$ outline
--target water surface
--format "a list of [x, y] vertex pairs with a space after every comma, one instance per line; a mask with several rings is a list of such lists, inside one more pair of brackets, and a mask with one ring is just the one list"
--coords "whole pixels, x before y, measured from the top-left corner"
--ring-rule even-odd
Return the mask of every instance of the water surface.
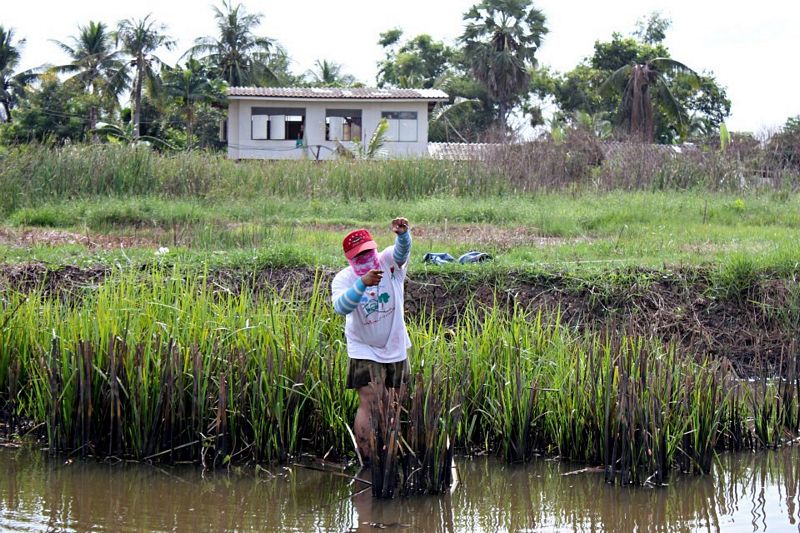
[[673, 476], [668, 487], [655, 489], [614, 487], [604, 484], [602, 473], [590, 472], [564, 476], [582, 466], [540, 459], [528, 465], [507, 465], [492, 459], [458, 459], [460, 482], [453, 494], [440, 497], [418, 497], [376, 502], [362, 484], [340, 476], [295, 467], [204, 472], [196, 465], [160, 467], [134, 463], [106, 464], [93, 461], [54, 459], [38, 451], [0, 448], [0, 531], [429, 531], [433, 532], [504, 531], [798, 531], [800, 452], [797, 448], [754, 454], [722, 455], [711, 476]]

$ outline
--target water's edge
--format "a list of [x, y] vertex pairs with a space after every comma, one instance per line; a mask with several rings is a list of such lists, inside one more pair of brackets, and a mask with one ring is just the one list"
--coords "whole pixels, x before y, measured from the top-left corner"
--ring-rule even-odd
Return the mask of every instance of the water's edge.
[[193, 465], [166, 467], [135, 463], [111, 463], [51, 458], [36, 449], [0, 449], [0, 530], [7, 531], [164, 531], [171, 530], [318, 531], [372, 530], [386, 528], [414, 531], [540, 531], [587, 529], [602, 531], [746, 530], [753, 531], [798, 529], [800, 474], [800, 447], [789, 447], [773, 452], [721, 455], [710, 476], [674, 476], [667, 487], [655, 489], [614, 487], [604, 483], [603, 474], [590, 471], [564, 476], [582, 467], [543, 459], [524, 465], [509, 465], [490, 458], [457, 458], [460, 482], [453, 494], [437, 497], [396, 498], [390, 501], [374, 500], [365, 485], [335, 475], [293, 467], [220, 470], [208, 473]]

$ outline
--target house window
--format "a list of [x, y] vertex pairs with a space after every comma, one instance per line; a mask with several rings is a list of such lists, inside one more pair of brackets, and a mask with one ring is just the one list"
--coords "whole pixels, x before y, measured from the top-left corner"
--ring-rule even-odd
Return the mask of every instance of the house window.
[[409, 142], [415, 142], [418, 140], [417, 133], [417, 112], [411, 112], [405, 111], [403, 112], [382, 112], [382, 118], [386, 119], [388, 123], [388, 127], [386, 135], [386, 140], [390, 141]]
[[251, 117], [251, 140], [267, 140], [269, 137], [269, 116], [265, 115], [257, 115], [253, 114]]
[[344, 141], [361, 141], [362, 119], [362, 111], [351, 109], [326, 109], [326, 140], [331, 141], [335, 140]]
[[278, 108], [252, 107], [251, 112], [251, 140], [295, 140], [302, 139], [304, 134], [305, 108]]

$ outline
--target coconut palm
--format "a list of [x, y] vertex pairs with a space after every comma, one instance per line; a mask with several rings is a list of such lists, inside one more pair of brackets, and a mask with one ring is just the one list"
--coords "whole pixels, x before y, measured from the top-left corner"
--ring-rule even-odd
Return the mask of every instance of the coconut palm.
[[[57, 40], [53, 41], [70, 57], [70, 63], [55, 67], [56, 71], [74, 74], [70, 79], [78, 82], [83, 89], [98, 97], [109, 111], [116, 106], [119, 94], [130, 85], [127, 66], [120, 52], [115, 49], [112, 35], [103, 22], [90, 21], [87, 26], [79, 26], [79, 35], [71, 37], [72, 45]], [[94, 106], [90, 110], [90, 129], [95, 128], [96, 116]]]
[[2, 117], [5, 122], [11, 122], [11, 110], [17, 103], [26, 86], [37, 77], [36, 69], [32, 69], [21, 72], [15, 72], [21, 57], [20, 51], [25, 43], [25, 39], [21, 39], [14, 43], [14, 32], [13, 28], [6, 29], [0, 24], [0, 104], [2, 104]]
[[194, 110], [197, 103], [210, 97], [211, 88], [205, 68], [198, 60], [190, 58], [182, 69], [178, 68], [165, 68], [163, 75], [163, 82], [162, 87], [167, 94], [177, 99], [180, 103], [186, 116], [187, 124], [187, 148], [191, 148], [193, 140], [194, 118]]
[[322, 59], [315, 62], [315, 69], [308, 71], [306, 75], [312, 85], [323, 87], [345, 87], [353, 85], [356, 81], [354, 76], [342, 73], [342, 65], [335, 62]]
[[273, 83], [277, 80], [277, 76], [269, 67], [271, 54], [276, 45], [272, 38], [255, 36], [254, 30], [261, 22], [263, 15], [259, 13], [247, 13], [245, 7], [240, 4], [234, 6], [229, 0], [223, 0], [221, 9], [213, 7], [214, 15], [218, 30], [218, 36], [199, 37], [194, 44], [183, 56], [199, 57], [213, 67], [216, 77], [223, 78], [230, 86], [255, 85]]
[[669, 86], [669, 80], [680, 74], [687, 75], [692, 84], [699, 84], [699, 77], [696, 72], [684, 64], [670, 58], [660, 57], [649, 60], [642, 64], [628, 64], [614, 71], [599, 89], [600, 94], [608, 95], [615, 92], [622, 96], [619, 115], [619, 119], [629, 133], [644, 142], [651, 142], [654, 137], [655, 124], [654, 115], [654, 105], [660, 105], [667, 117], [674, 121], [676, 129], [681, 136], [685, 133], [687, 123], [686, 112], [671, 92]]
[[158, 24], [148, 15], [142, 19], [135, 20], [129, 19], [121, 21], [115, 34], [115, 41], [122, 44], [122, 51], [131, 57], [130, 66], [134, 69], [133, 88], [133, 109], [132, 118], [134, 137], [138, 138], [140, 131], [140, 116], [142, 91], [145, 80], [152, 88], [158, 85], [158, 75], [155, 69], [156, 65], [162, 65], [163, 61], [156, 56], [155, 52], [162, 47], [168, 50], [174, 46], [174, 41], [164, 33], [167, 28], [162, 24]]
[[464, 46], [464, 57], [472, 73], [485, 88], [491, 100], [499, 105], [499, 122], [505, 127], [509, 111], [517, 98], [527, 91], [530, 81], [529, 68], [536, 64], [535, 55], [547, 30], [544, 13], [532, 6], [530, 0], [483, 0], [464, 15], [467, 25], [460, 39]]

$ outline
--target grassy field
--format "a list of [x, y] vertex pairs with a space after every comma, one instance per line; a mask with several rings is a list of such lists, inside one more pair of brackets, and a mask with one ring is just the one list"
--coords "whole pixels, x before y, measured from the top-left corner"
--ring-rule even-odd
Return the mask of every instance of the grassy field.
[[706, 193], [679, 191], [673, 192], [625, 192], [539, 195], [469, 199], [445, 196], [404, 201], [380, 199], [347, 202], [335, 198], [327, 201], [269, 197], [258, 199], [231, 198], [227, 201], [144, 197], [122, 198], [94, 198], [45, 203], [16, 210], [6, 216], [0, 236], [0, 263], [43, 261], [68, 264], [113, 263], [126, 260], [147, 261], [159, 247], [168, 247], [173, 261], [233, 264], [259, 257], [266, 262], [289, 265], [309, 264], [336, 267], [344, 264], [340, 251], [341, 236], [351, 228], [364, 226], [372, 230], [381, 246], [391, 244], [388, 222], [394, 216], [406, 215], [414, 224], [414, 258], [418, 261], [426, 251], [448, 252], [455, 256], [476, 249], [493, 254], [499, 267], [516, 269], [530, 267], [568, 269], [577, 265], [606, 268], [632, 265], [654, 267], [724, 263], [745, 258], [757, 265], [786, 272], [795, 268], [800, 249], [800, 195]]
[[744, 178], [732, 154], [699, 152], [690, 158], [665, 157], [651, 162], [635, 156], [568, 173], [562, 168], [570, 158], [570, 145], [552, 147], [541, 155], [562, 157], [540, 165], [526, 153], [489, 163], [410, 160], [315, 163], [311, 161], [228, 161], [224, 156], [200, 152], [168, 155], [120, 146], [97, 145], [51, 148], [32, 146], [0, 150], [0, 263], [39, 261], [72, 264], [147, 262], [158, 247], [168, 247], [173, 261], [191, 264], [200, 262], [226, 264], [257, 261], [285, 265], [343, 265], [338, 243], [347, 229], [363, 226], [374, 230], [381, 245], [389, 244], [388, 221], [399, 214], [410, 218], [415, 229], [415, 258], [428, 251], [446, 251], [456, 256], [473, 248], [493, 254], [500, 268], [549, 268], [639, 266], [654, 267], [724, 263], [745, 259], [763, 267], [790, 271], [798, 254], [797, 233], [800, 223], [800, 200], [792, 173], [769, 188]]
[[[42, 426], [51, 449], [146, 459], [197, 460], [226, 464], [232, 460], [284, 461], [299, 454], [351, 453], [348, 429], [355, 405], [355, 393], [343, 389], [344, 352], [340, 318], [331, 312], [325, 283], [291, 285], [283, 294], [245, 282], [266, 269], [304, 267], [325, 272], [345, 266], [339, 243], [349, 228], [369, 227], [382, 247], [393, 242], [387, 224], [394, 216], [408, 216], [413, 226], [412, 278], [440, 272], [467, 292], [488, 289], [490, 299], [460, 306], [448, 320], [424, 306], [409, 316], [414, 374], [401, 430], [398, 414], [386, 416], [404, 436], [406, 474], [422, 483], [416, 461], [431, 461], [425, 472], [439, 471], [453, 444], [465, 450], [490, 450], [516, 462], [541, 452], [606, 466], [607, 480], [622, 483], [664, 483], [671, 468], [708, 472], [716, 449], [775, 446], [800, 427], [797, 350], [789, 332], [800, 310], [794, 289], [800, 270], [800, 195], [791, 188], [740, 188], [693, 169], [692, 179], [664, 180], [667, 169], [632, 190], [618, 188], [626, 179], [597, 183], [598, 171], [544, 187], [533, 174], [510, 177], [486, 165], [429, 161], [236, 163], [205, 153], [161, 156], [148, 151], [109, 147], [69, 147], [57, 151], [34, 147], [0, 154], [0, 263], [8, 270], [35, 261], [55, 270], [65, 266], [108, 268], [104, 284], [80, 283], [79, 298], [55, 298], [36, 282], [24, 290], [8, 283], [0, 310], [0, 411], [29, 420]], [[772, 356], [788, 380], [744, 384], [726, 359], [683, 350], [681, 344], [647, 328], [648, 307], [636, 308], [657, 281], [668, 300], [658, 309], [664, 329], [708, 336], [710, 322], [744, 308], [769, 327], [770, 338], [747, 332], [755, 354], [761, 341], [781, 349]], [[571, 284], [572, 296], [604, 315], [604, 328], [574, 327], [548, 312], [491, 304], [492, 295], [504, 298], [502, 279], [513, 272], [517, 283], [526, 275], [547, 274], [537, 282]], [[424, 252], [448, 252], [455, 257], [471, 249], [490, 253], [495, 260], [477, 265], [424, 266]], [[606, 311], [617, 285], [631, 290], [616, 299], [637, 310], [638, 331], [627, 331], [634, 318]], [[214, 281], [213, 271], [242, 278], [234, 291]], [[441, 492], [448, 480], [433, 475], [419, 491]], [[693, 290], [691, 271], [703, 272], [702, 294], [674, 294]]]

